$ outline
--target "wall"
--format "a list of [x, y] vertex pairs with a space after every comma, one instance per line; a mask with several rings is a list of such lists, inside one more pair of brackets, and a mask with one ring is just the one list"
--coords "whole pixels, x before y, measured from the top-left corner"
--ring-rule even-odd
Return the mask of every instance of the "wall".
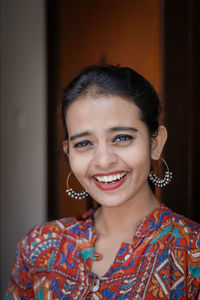
[[0, 258], [1, 276], [0, 280], [1, 284], [0, 288], [1, 292], [0, 298], [2, 299], [2, 294], [5, 289], [15, 254], [17, 242], [30, 227], [45, 220], [46, 216], [46, 98], [46, 87], [45, 44], [45, 9], [44, 0], [20, 0], [16, 1], [10, 0], [1, 0], [1, 25], [0, 29], [1, 39], [0, 43], [1, 49], [0, 57], [1, 69], [0, 85], [1, 90], [0, 115], [0, 165], [1, 169], [0, 178], [0, 215], [1, 229], [0, 242], [1, 246]]

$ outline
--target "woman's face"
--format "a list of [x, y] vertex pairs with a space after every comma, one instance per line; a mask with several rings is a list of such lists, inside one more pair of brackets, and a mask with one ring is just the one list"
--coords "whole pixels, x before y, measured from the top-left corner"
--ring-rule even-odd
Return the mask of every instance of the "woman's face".
[[138, 195], [140, 195], [149, 188], [147, 179], [150, 170], [151, 158], [151, 140], [149, 136], [147, 127], [140, 117], [140, 112], [137, 106], [132, 102], [117, 96], [99, 96], [94, 98], [88, 95], [79, 98], [69, 106], [66, 115], [68, 134], [69, 132], [69, 141], [64, 142], [64, 150], [69, 150], [69, 160], [72, 171], [82, 185], [97, 202], [104, 206], [111, 207], [118, 206], [130, 201], [134, 201]]

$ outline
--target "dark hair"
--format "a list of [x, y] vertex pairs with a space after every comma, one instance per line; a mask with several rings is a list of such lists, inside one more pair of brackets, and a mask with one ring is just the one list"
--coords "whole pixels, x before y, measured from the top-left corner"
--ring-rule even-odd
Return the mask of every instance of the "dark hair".
[[141, 75], [129, 68], [109, 65], [93, 65], [95, 66], [90, 66], [82, 70], [79, 75], [72, 80], [66, 87], [64, 90], [64, 94], [62, 106], [62, 118], [65, 130], [66, 139], [68, 139], [68, 134], [66, 124], [66, 111], [69, 105], [79, 97], [88, 94], [96, 96], [103, 95], [116, 95], [126, 99], [131, 100], [137, 105], [141, 113], [141, 118], [148, 128], [149, 134], [151, 137], [157, 135], [158, 125], [158, 119], [160, 111], [160, 102], [157, 93], [151, 84]]
[[[62, 118], [65, 130], [65, 136], [68, 140], [68, 133], [66, 125], [66, 113], [67, 109], [71, 103], [81, 96], [88, 95], [96, 97], [100, 95], [116, 95], [131, 101], [133, 101], [140, 110], [141, 115], [141, 119], [146, 125], [148, 129], [150, 138], [156, 136], [157, 134], [159, 124], [158, 120], [160, 112], [160, 102], [157, 93], [153, 87], [146, 79], [131, 68], [108, 65], [93, 65], [95, 66], [90, 66], [82, 70], [79, 75], [72, 80], [66, 87], [64, 90], [64, 94], [62, 106]], [[87, 206], [89, 209], [92, 205], [92, 199], [89, 195], [87, 199]], [[154, 193], [155, 187], [149, 180], [149, 184]]]

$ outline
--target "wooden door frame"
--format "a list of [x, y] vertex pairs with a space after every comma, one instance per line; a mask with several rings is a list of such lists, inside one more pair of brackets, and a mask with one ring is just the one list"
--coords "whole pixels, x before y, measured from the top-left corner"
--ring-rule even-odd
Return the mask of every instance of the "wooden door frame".
[[163, 43], [162, 47], [163, 65], [163, 84], [164, 106], [164, 119], [169, 132], [169, 138], [165, 149], [165, 153], [170, 167], [174, 174], [173, 183], [162, 192], [162, 200], [175, 211], [195, 220], [200, 222], [200, 203], [199, 199], [200, 173], [200, 141], [198, 137], [200, 132], [200, 119], [198, 113], [200, 109], [200, 93], [199, 89], [200, 69], [200, 61], [199, 57], [200, 49], [200, 26], [199, 22], [200, 4], [199, 0], [176, 0], [172, 2], [165, 0], [162, 3], [162, 13]]

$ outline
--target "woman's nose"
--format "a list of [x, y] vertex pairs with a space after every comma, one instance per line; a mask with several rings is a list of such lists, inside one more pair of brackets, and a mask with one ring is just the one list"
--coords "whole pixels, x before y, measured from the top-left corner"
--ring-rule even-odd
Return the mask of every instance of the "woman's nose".
[[94, 159], [94, 163], [96, 168], [103, 170], [108, 170], [118, 162], [118, 155], [114, 152], [112, 148], [107, 145], [100, 145], [96, 151]]

